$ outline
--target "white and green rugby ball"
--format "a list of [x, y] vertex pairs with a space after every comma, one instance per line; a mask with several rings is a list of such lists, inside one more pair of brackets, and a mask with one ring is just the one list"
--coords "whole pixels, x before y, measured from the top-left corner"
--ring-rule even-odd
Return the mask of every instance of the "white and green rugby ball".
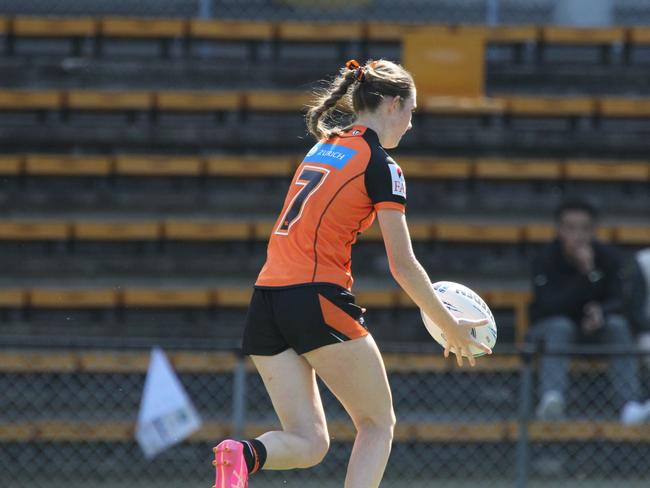
[[[477, 341], [486, 345], [491, 348], [495, 346], [497, 338], [497, 329], [493, 314], [485, 302], [476, 292], [461, 284], [448, 281], [441, 281], [433, 284], [434, 291], [453, 316], [466, 319], [489, 319], [489, 324], [471, 329], [471, 334]], [[442, 331], [425, 313], [420, 311], [426, 328], [430, 334], [442, 347], [446, 347], [446, 339]], [[471, 354], [476, 357], [486, 354], [483, 350], [471, 344], [470, 349]]]

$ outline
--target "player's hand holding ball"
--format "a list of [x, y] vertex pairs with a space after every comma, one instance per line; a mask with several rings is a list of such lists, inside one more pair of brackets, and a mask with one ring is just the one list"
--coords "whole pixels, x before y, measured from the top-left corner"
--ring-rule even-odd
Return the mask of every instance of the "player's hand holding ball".
[[477, 294], [463, 285], [454, 282], [442, 281], [433, 284], [434, 291], [449, 313], [446, 320], [439, 320], [436, 324], [422, 311], [422, 318], [429, 333], [444, 349], [444, 356], [448, 357], [450, 352], [455, 354], [459, 366], [463, 366], [463, 356], [468, 357], [471, 366], [475, 366], [475, 358], [483, 355], [492, 353], [492, 348], [496, 344], [497, 330], [493, 315], [489, 308]]

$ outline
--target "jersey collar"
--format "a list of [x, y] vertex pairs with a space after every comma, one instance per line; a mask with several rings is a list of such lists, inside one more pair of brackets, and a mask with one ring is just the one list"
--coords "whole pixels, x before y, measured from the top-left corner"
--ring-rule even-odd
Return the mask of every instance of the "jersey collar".
[[344, 136], [350, 137], [359, 136], [363, 136], [368, 142], [373, 143], [380, 146], [379, 138], [376, 132], [368, 127], [361, 125], [354, 125], [346, 130]]

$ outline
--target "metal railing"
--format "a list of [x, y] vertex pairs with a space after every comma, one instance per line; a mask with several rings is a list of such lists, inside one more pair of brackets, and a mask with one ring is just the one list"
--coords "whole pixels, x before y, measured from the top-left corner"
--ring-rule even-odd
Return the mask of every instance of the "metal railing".
[[[589, 358], [573, 365], [565, 419], [544, 423], [535, 418], [534, 407], [538, 401], [535, 385], [539, 352], [526, 348], [519, 361], [511, 355], [482, 358], [478, 369], [460, 369], [440, 360], [438, 351], [423, 354], [421, 348], [417, 357], [408, 353], [393, 354], [387, 363], [398, 421], [392, 453], [382, 487], [420, 486], [459, 487], [472, 483], [487, 487], [586, 486], [642, 486], [647, 483], [650, 430], [646, 425], [621, 425], [606, 374], [606, 361]], [[104, 486], [139, 487], [211, 486], [211, 448], [221, 437], [253, 435], [278, 424], [259, 376], [242, 357], [228, 367], [209, 370], [178, 368], [179, 377], [202, 418], [205, 426], [193, 437], [147, 462], [133, 439], [133, 429], [146, 373], [141, 366], [89, 368], [72, 364], [58, 369], [51, 364], [20, 369], [1, 366], [0, 384], [0, 486], [11, 488]], [[321, 391], [333, 442], [325, 461], [313, 469], [282, 472], [264, 471], [255, 476], [250, 486], [342, 486], [354, 431], [343, 409], [322, 384]], [[567, 350], [565, 354], [595, 355], [639, 354], [635, 351], [581, 350]], [[211, 352], [195, 350], [197, 357]]]

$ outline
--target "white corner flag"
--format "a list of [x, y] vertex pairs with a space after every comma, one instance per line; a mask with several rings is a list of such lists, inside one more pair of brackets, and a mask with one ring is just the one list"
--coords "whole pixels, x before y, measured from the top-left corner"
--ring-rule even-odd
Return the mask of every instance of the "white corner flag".
[[163, 450], [183, 440], [200, 427], [201, 420], [163, 351], [157, 347], [152, 350], [136, 427], [136, 438], [146, 457], [150, 459]]

